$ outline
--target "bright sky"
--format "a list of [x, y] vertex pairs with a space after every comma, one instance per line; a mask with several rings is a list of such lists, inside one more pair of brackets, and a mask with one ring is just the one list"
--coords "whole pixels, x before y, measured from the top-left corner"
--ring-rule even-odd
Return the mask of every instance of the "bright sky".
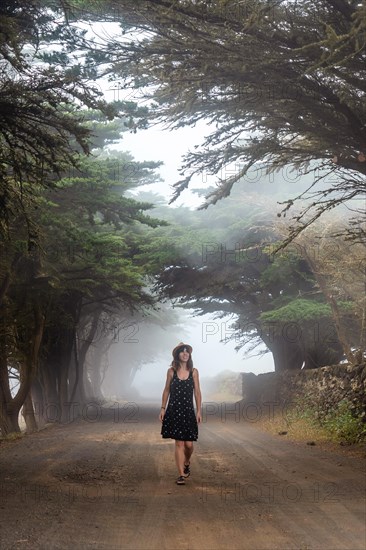
[[[136, 160], [142, 161], [145, 160], [163, 161], [164, 163], [160, 170], [160, 174], [164, 181], [157, 184], [148, 186], [150, 190], [157, 191], [169, 199], [171, 198], [173, 193], [170, 186], [182, 178], [178, 171], [181, 165], [182, 157], [189, 149], [193, 149], [194, 145], [202, 142], [205, 135], [208, 131], [206, 125], [202, 124], [198, 127], [192, 128], [185, 128], [170, 131], [161, 127], [138, 131], [136, 134], [128, 133], [124, 133], [120, 148], [126, 149], [132, 153]], [[181, 205], [192, 207], [196, 207], [203, 201], [187, 189], [178, 200], [173, 203], [173, 207]], [[203, 174], [202, 178], [196, 176], [192, 181], [192, 187], [196, 187], [201, 188], [209, 185], [207, 177]], [[209, 181], [213, 182], [213, 178]]]

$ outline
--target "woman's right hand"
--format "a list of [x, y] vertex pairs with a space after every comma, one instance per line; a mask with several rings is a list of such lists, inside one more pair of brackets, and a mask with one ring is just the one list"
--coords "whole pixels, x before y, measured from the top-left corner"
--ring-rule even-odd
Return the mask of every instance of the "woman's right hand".
[[159, 420], [162, 422], [164, 418], [165, 414], [165, 409], [161, 409], [160, 412], [159, 416]]

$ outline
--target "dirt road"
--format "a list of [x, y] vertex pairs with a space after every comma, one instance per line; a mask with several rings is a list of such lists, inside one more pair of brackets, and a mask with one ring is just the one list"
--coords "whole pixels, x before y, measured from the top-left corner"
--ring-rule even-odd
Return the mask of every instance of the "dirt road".
[[205, 415], [192, 460], [192, 474], [185, 486], [175, 486], [176, 471], [173, 459], [173, 441], [160, 439], [159, 405], [112, 405], [107, 408], [91, 405], [82, 412], [84, 417], [65, 426], [53, 426], [33, 435], [14, 441], [0, 443], [0, 549], [7, 549], [208, 549], [237, 549], [356, 550], [365, 548], [365, 464], [362, 458], [333, 452], [304, 444], [291, 443], [280, 436], [274, 437], [258, 430], [255, 425], [244, 421], [239, 415], [223, 414], [219, 407], [216, 415]]

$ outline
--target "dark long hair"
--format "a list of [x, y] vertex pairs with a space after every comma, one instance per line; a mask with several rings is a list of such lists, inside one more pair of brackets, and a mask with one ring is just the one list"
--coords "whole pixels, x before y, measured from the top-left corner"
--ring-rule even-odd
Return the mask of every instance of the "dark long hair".
[[179, 355], [180, 352], [185, 348], [186, 348], [189, 354], [189, 358], [187, 362], [187, 367], [190, 372], [193, 371], [193, 363], [191, 355], [186, 346], [181, 346], [181, 347], [177, 349], [174, 355], [173, 362], [172, 360], [171, 366], [176, 372], [180, 366]]

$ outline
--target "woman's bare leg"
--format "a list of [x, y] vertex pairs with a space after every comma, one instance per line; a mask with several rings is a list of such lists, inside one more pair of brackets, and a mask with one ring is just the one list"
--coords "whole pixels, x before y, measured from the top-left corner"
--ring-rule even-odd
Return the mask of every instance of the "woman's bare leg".
[[175, 440], [175, 457], [177, 468], [178, 468], [179, 476], [183, 476], [184, 474], [184, 470], [185, 450], [184, 441]]
[[190, 459], [193, 452], [193, 442], [191, 441], [185, 441], [184, 444], [184, 451], [185, 459], [184, 463], [188, 465], [190, 463]]
[[191, 458], [193, 451], [193, 441], [185, 441], [184, 444], [184, 464], [188, 466], [191, 460]]

